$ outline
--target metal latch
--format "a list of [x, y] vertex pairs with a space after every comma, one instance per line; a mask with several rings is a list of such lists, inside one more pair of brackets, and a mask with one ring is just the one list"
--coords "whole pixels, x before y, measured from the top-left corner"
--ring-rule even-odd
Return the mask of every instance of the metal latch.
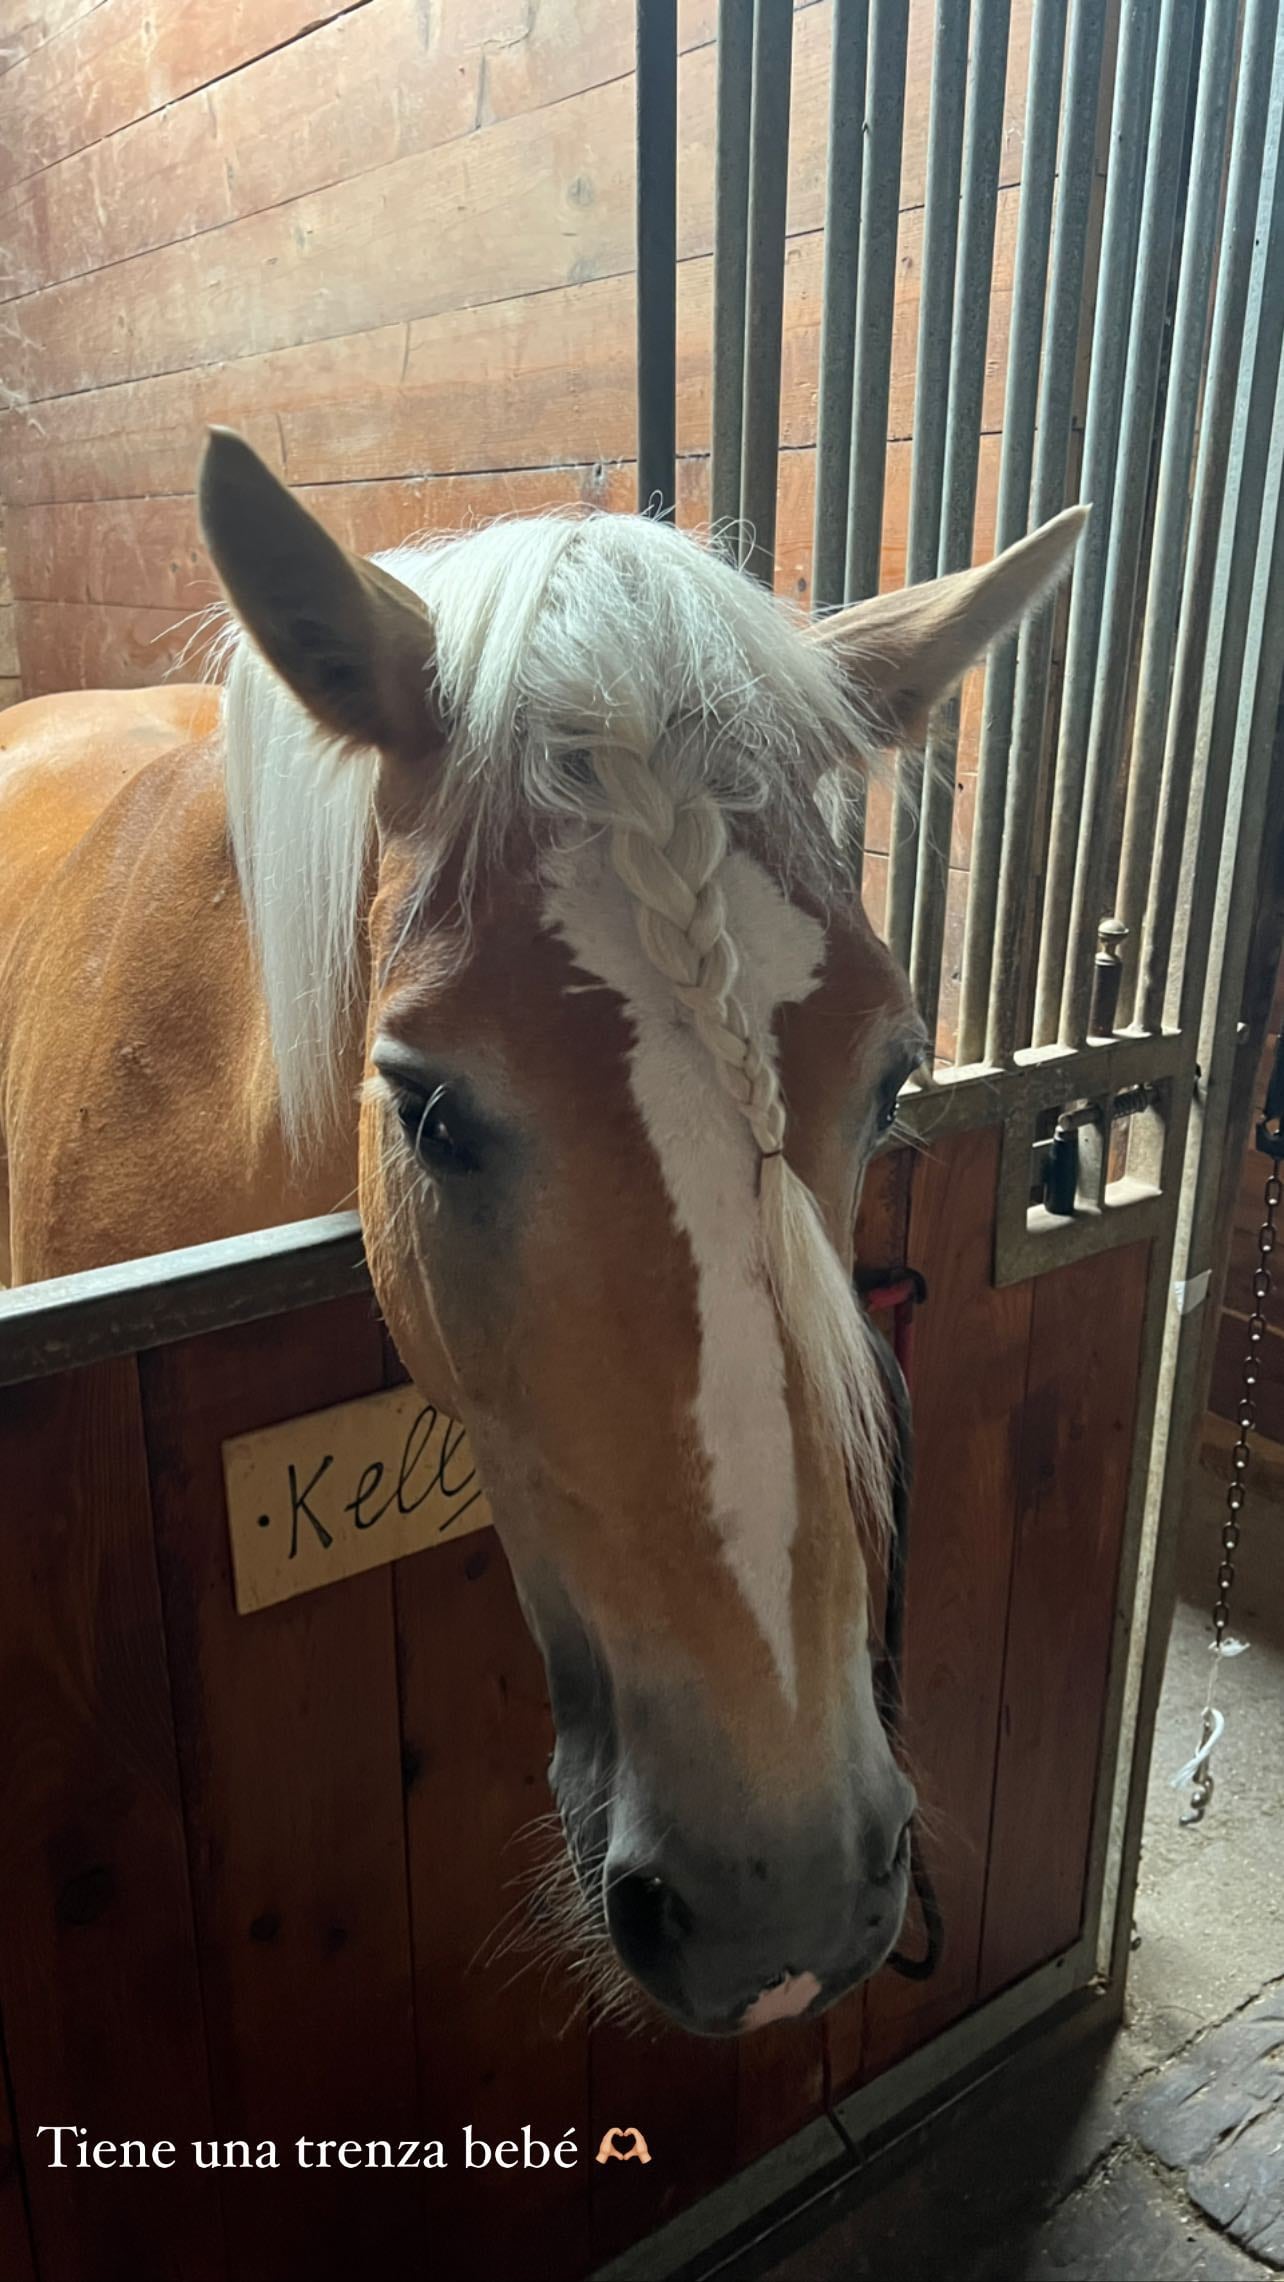
[[[1102, 1146], [1108, 1145], [1109, 1133], [1104, 1124], [1101, 1103], [1083, 1101], [1068, 1105], [1060, 1114], [1050, 1142], [1045, 1149], [1042, 1171], [1043, 1202], [1048, 1213], [1069, 1219], [1075, 1215], [1079, 1191], [1079, 1137], [1084, 1128], [1092, 1128], [1102, 1135]], [[1142, 1084], [1122, 1090], [1110, 1100], [1108, 1125], [1140, 1114], [1155, 1105], [1156, 1088]]]

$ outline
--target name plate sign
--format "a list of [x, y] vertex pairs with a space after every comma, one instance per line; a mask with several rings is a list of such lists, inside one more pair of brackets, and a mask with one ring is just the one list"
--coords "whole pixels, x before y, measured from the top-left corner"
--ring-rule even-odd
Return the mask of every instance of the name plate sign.
[[342, 1404], [227, 1440], [222, 1452], [237, 1611], [247, 1613], [489, 1526], [491, 1519], [463, 1427], [404, 1386]]

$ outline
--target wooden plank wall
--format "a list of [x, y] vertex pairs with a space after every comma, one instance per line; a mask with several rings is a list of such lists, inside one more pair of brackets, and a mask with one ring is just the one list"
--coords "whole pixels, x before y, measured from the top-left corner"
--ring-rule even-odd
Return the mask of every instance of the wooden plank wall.
[[23, 693], [19, 673], [17, 642], [17, 619], [8, 567], [3, 508], [0, 504], [0, 710], [18, 701]]
[[[200, 664], [200, 615], [215, 591], [195, 529], [191, 486], [202, 423], [237, 424], [345, 537], [367, 549], [490, 515], [582, 500], [633, 505], [632, 7], [611, 0], [222, 0], [25, 0], [0, 62], [0, 340], [13, 408], [0, 416], [0, 500], [6, 504], [24, 692], [149, 681]], [[809, 579], [831, 0], [797, 0], [782, 425], [779, 584], [806, 603]], [[707, 511], [715, 0], [681, 0], [680, 514], [699, 523]], [[888, 584], [903, 578], [934, 0], [913, 0], [883, 570]], [[978, 556], [991, 548], [1032, 0], [1016, 0], [1013, 16], [976, 535]], [[949, 1051], [980, 703], [973, 689], [966, 709], [947, 936], [943, 1049]], [[887, 808], [874, 800], [868, 902], [880, 910]]]
[[[368, 1299], [337, 1302], [0, 1393], [0, 1731], [0, 2150], [7, 2089], [19, 2165], [0, 2169], [0, 2268], [20, 2282], [30, 2229], [42, 2282], [287, 2282], [371, 2274], [572, 2281], [1073, 1940], [1079, 1924], [1146, 1273], [1142, 1245], [997, 1293], [988, 1276], [998, 1137], [992, 1127], [875, 1165], [857, 1232], [864, 1267], [919, 1266], [929, 1285], [914, 1361], [917, 1458], [909, 1584], [906, 1740], [947, 1927], [942, 1969], [924, 1985], [885, 1973], [818, 2023], [730, 2043], [618, 2031], [586, 2019], [565, 1970], [495, 1953], [535, 1857], [522, 1835], [545, 1809], [550, 1724], [542, 1675], [496, 1539], [477, 1535], [241, 1619], [234, 1613], [218, 1450], [225, 1436], [376, 1389], [401, 1375]], [[50, 2121], [177, 2141], [185, 2159], [170, 2172], [51, 2170], [37, 2127]], [[297, 2171], [291, 2142], [298, 2137], [443, 2137], [456, 2159], [445, 2172]], [[529, 2125], [547, 2145], [574, 2129], [579, 2163], [489, 2176], [457, 2161], [464, 2122], [492, 2141]], [[276, 2140], [280, 2168], [195, 2170], [191, 2140]], [[608, 2124], [641, 2126], [654, 2162], [597, 2167], [592, 2154]]]

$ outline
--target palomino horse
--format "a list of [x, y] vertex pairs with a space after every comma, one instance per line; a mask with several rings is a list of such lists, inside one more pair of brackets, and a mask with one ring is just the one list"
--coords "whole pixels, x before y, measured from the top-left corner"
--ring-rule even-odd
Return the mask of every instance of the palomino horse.
[[604, 516], [511, 522], [365, 564], [334, 543], [237, 437], [216, 431], [202, 467], [203, 529], [238, 621], [221, 710], [205, 690], [42, 700], [8, 717], [3, 843], [17, 878], [0, 910], [0, 1107], [9, 1168], [12, 1274], [29, 1279], [333, 1207], [357, 1184], [374, 1282], [402, 1354], [422, 1392], [466, 1421], [549, 1682], [558, 1736], [551, 1777], [587, 1919], [639, 1984], [689, 2028], [716, 2034], [820, 2008], [886, 1958], [904, 1915], [913, 1795], [882, 1732], [872, 1687], [864, 1550], [885, 1515], [890, 1471], [880, 1373], [848, 1276], [861, 1172], [926, 1041], [905, 981], [844, 884], [843, 800], [865, 753], [919, 737], [933, 703], [1064, 571], [1082, 518], [1069, 512], [987, 567], [862, 604], [808, 629], [713, 552], [653, 520]]

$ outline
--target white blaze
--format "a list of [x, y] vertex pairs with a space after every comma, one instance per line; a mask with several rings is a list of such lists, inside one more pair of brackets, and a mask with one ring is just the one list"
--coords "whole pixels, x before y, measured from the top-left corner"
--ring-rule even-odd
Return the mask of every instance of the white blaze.
[[[678, 1223], [689, 1242], [695, 1263], [701, 1348], [695, 1421], [710, 1473], [714, 1523], [739, 1586], [772, 1651], [787, 1695], [796, 1691], [791, 1612], [791, 1552], [798, 1516], [792, 1427], [786, 1399], [784, 1356], [776, 1312], [765, 1281], [755, 1197], [759, 1156], [744, 1119], [723, 1090], [714, 1065], [664, 979], [640, 948], [632, 905], [599, 842], [548, 863], [545, 918], [567, 943], [577, 964], [621, 995], [633, 1030], [630, 1084]], [[806, 998], [818, 984], [826, 939], [819, 923], [790, 904], [760, 865], [742, 853], [732, 853], [720, 870], [729, 930], [742, 962], [736, 992], [753, 1026], [768, 1037], [776, 1008]]]

